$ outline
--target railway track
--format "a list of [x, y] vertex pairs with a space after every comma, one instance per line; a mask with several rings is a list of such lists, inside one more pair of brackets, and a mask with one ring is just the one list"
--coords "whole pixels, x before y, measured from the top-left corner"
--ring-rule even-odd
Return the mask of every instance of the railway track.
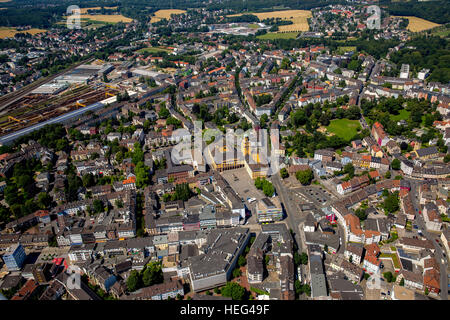
[[22, 88], [15, 92], [10, 93], [0, 97], [0, 112], [4, 112], [8, 107], [10, 105], [21, 98], [25, 96], [38, 87], [44, 84], [53, 80], [57, 77], [67, 72], [72, 70], [81, 65], [96, 60], [93, 58], [88, 59], [78, 63], [58, 73], [42, 79], [40, 79]]

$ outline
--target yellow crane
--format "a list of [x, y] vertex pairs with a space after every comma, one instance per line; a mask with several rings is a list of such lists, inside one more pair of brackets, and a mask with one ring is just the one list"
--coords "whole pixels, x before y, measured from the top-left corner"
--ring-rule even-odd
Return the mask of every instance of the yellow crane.
[[20, 123], [24, 123], [27, 121], [17, 119], [17, 118], [10, 116], [8, 116], [9, 121], [14, 121]]
[[109, 96], [113, 97], [117, 95], [114, 94], [109, 92], [105, 92], [105, 96]]
[[86, 105], [82, 103], [81, 99], [80, 101], [79, 99], [76, 103], [77, 106], [86, 107]]

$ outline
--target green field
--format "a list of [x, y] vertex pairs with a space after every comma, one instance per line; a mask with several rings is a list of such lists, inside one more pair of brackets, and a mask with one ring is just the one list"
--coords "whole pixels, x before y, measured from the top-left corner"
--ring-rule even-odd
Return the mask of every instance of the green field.
[[336, 120], [331, 120], [330, 124], [326, 127], [328, 131], [328, 132], [333, 133], [339, 137], [344, 138], [342, 139], [348, 140], [352, 139], [357, 133], [357, 128], [361, 128], [358, 120], [340, 119], [334, 119]]
[[438, 36], [443, 37], [445, 38], [450, 36], [450, 29], [446, 29], [446, 30], [437, 31], [432, 33], [434, 35]]
[[252, 29], [257, 29], [260, 27], [256, 24], [249, 24], [248, 27]]
[[258, 39], [265, 40], [284, 39], [294, 39], [298, 36], [298, 32], [292, 32], [280, 33], [270, 32], [272, 33], [267, 33], [263, 35], [257, 36]]
[[404, 109], [402, 109], [399, 113], [398, 115], [391, 115], [391, 119], [394, 121], [407, 120], [410, 116], [410, 111], [408, 111]]
[[[391, 119], [395, 121], [404, 120], [408, 120], [410, 117], [410, 111], [408, 111], [404, 109], [402, 109], [399, 113], [398, 115], [391, 115]], [[425, 126], [425, 115], [422, 116], [422, 121], [421, 125], [424, 126]]]
[[169, 53], [170, 51], [170, 50], [162, 48], [156, 47], [147, 47], [149, 48], [144, 48], [137, 51], [140, 53], [148, 52], [151, 53], [156, 53], [165, 52]]
[[356, 52], [356, 46], [340, 46], [342, 47], [338, 47], [337, 52], [337, 54], [345, 54], [347, 52], [351, 51]]

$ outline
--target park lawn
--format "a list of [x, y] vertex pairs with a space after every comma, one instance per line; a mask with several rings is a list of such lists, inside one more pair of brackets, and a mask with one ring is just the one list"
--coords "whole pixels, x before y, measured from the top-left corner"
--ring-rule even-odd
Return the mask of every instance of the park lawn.
[[342, 47], [338, 47], [337, 53], [339, 54], [343, 54], [350, 51], [356, 52], [356, 46], [340, 46]]
[[275, 32], [271, 32], [269, 33], [265, 33], [267, 34], [257, 36], [258, 39], [265, 40], [284, 39], [293, 39], [297, 38], [298, 34], [298, 32], [287, 32], [283, 33]]
[[[410, 111], [405, 110], [407, 109], [402, 109], [399, 113], [398, 115], [393, 115], [391, 114], [390, 116], [392, 120], [397, 122], [401, 120], [408, 120], [410, 117]], [[425, 124], [425, 115], [422, 116], [422, 121], [421, 125], [424, 126]]]
[[361, 127], [358, 120], [340, 119], [333, 119], [335, 120], [331, 120], [330, 124], [326, 127], [328, 132], [333, 133], [339, 137], [343, 138], [343, 139], [348, 141], [354, 137], [357, 133], [357, 129]]
[[410, 116], [410, 111], [405, 110], [407, 109], [402, 109], [399, 113], [398, 115], [391, 115], [391, 119], [394, 121], [407, 120]]

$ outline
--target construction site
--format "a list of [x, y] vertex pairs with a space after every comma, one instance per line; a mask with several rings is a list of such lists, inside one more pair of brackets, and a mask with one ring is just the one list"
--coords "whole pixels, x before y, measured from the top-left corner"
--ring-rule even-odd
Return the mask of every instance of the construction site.
[[4, 110], [0, 114], [0, 134], [10, 133], [22, 129], [58, 116], [93, 104], [111, 97], [116, 96], [119, 92], [119, 88], [109, 85], [98, 84], [95, 86], [84, 84], [74, 84], [57, 94], [48, 94], [30, 93], [11, 104]]

